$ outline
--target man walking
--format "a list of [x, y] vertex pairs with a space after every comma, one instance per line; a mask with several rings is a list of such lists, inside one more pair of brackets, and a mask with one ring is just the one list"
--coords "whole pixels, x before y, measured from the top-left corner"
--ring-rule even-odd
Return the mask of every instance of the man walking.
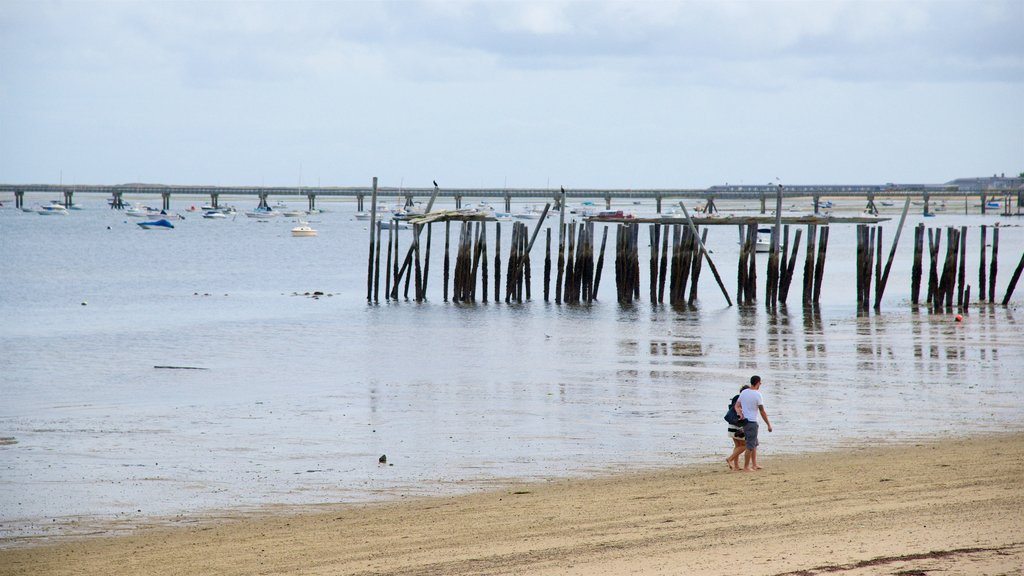
[[758, 413], [767, 426], [767, 431], [771, 433], [773, 429], [763, 404], [763, 399], [760, 389], [762, 382], [759, 376], [755, 375], [750, 378], [750, 387], [742, 392], [739, 396], [742, 412], [747, 421], [744, 427], [745, 441], [744, 464], [743, 471], [748, 472], [762, 469], [757, 463], [758, 431]]

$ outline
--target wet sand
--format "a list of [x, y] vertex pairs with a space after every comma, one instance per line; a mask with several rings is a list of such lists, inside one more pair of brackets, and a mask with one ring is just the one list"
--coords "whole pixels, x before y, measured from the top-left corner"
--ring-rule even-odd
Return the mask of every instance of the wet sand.
[[1024, 566], [1024, 432], [923, 444], [860, 448], [847, 451], [782, 457], [771, 455], [769, 435], [759, 458], [766, 469], [753, 473], [730, 472], [723, 463], [587, 480], [564, 480], [518, 485], [466, 496], [423, 498], [384, 504], [324, 507], [299, 513], [277, 510], [166, 527], [152, 526], [130, 536], [94, 537], [0, 551], [0, 574], [246, 574], [752, 574], [981, 574], [1019, 574]]

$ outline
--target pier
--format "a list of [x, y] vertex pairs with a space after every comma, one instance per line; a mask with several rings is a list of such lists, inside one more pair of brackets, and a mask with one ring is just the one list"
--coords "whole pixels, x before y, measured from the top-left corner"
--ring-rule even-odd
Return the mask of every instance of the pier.
[[[754, 185], [724, 185], [705, 188], [653, 189], [613, 189], [583, 188], [569, 189], [563, 195], [559, 189], [501, 188], [413, 188], [380, 186], [308, 187], [221, 186], [140, 184], [96, 185], [29, 184], [0, 184], [0, 193], [14, 194], [16, 207], [23, 207], [25, 193], [42, 193], [55, 195], [66, 207], [70, 207], [76, 194], [103, 195], [109, 197], [112, 208], [124, 208], [126, 196], [152, 196], [161, 198], [162, 209], [170, 209], [172, 197], [208, 197], [212, 206], [217, 207], [222, 196], [252, 196], [258, 206], [266, 206], [270, 197], [306, 197], [310, 211], [315, 209], [318, 197], [355, 199], [359, 211], [367, 211], [366, 202], [376, 192], [378, 198], [410, 205], [417, 200], [433, 196], [451, 199], [458, 210], [470, 199], [504, 202], [505, 212], [510, 212], [513, 200], [551, 201], [556, 210], [562, 200], [600, 200], [608, 210], [615, 203], [653, 200], [658, 214], [681, 200], [700, 202], [710, 214], [717, 210], [716, 202], [722, 200], [759, 201], [761, 213], [767, 213], [769, 203], [776, 199], [780, 190], [778, 184]], [[805, 202], [809, 211], [819, 215], [833, 198], [853, 198], [863, 200], [865, 212], [877, 214], [881, 202], [911, 197], [925, 214], [931, 213], [934, 200], [963, 200], [965, 211], [977, 210], [983, 214], [993, 210], [1003, 215], [1020, 215], [1024, 209], [1024, 178], [993, 177], [989, 178], [965, 178], [942, 184], [816, 185], [788, 185], [781, 188], [782, 198], [790, 202]]]

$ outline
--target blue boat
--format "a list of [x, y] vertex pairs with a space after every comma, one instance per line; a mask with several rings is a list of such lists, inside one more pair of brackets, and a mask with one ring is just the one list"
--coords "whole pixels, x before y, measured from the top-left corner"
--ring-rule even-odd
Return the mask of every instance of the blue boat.
[[166, 219], [162, 219], [153, 221], [138, 222], [137, 224], [144, 229], [173, 229], [174, 225]]

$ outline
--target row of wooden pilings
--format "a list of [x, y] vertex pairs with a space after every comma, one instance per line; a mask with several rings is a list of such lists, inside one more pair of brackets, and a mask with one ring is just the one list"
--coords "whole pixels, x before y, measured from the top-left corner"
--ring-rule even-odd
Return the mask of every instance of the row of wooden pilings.
[[[443, 263], [443, 297], [445, 302], [487, 302], [491, 297], [489, 286], [493, 278], [493, 300], [509, 303], [532, 300], [532, 276], [531, 247], [540, 227], [531, 232], [525, 223], [513, 222], [502, 292], [502, 223], [495, 222], [493, 261], [489, 254], [487, 220], [446, 220]], [[615, 268], [616, 300], [627, 304], [641, 299], [640, 223], [619, 223], [603, 227], [600, 246], [596, 246], [595, 222], [574, 222], [562, 225], [557, 254], [553, 260], [552, 229], [547, 228], [543, 275], [543, 300], [551, 301], [551, 284], [554, 279], [554, 302], [570, 304], [590, 303], [598, 299], [609, 230], [615, 228]], [[651, 224], [649, 230], [651, 248], [649, 302], [692, 306], [698, 298], [698, 284], [705, 260], [714, 266], [705, 252], [706, 228], [698, 241], [698, 228], [679, 224]], [[418, 302], [426, 301], [433, 231], [431, 225], [412, 224], [411, 241], [403, 256], [399, 241], [399, 226], [393, 221], [386, 226], [379, 222], [374, 228], [376, 249], [371, 252], [367, 299], [371, 302], [381, 301], [381, 264], [384, 260], [384, 300], [411, 299]], [[790, 226], [785, 224], [780, 241], [781, 249], [769, 255], [765, 300], [770, 307], [786, 303], [796, 264], [802, 230], [798, 230], [790, 250]], [[804, 263], [803, 304], [816, 305], [820, 298], [829, 231], [827, 226], [808, 225], [809, 242]], [[741, 246], [737, 275], [737, 302], [748, 305], [757, 302], [756, 224], [740, 225]], [[453, 222], [457, 227], [454, 246], [454, 271], [451, 258]], [[722, 285], [716, 269], [716, 280]]]
[[[493, 232], [494, 247], [489, 246], [488, 221], [444, 221], [443, 300], [461, 303], [499, 301], [520, 303], [532, 299], [533, 273], [530, 251], [541, 226], [532, 231], [524, 222], [513, 222], [506, 262], [502, 262], [502, 224], [496, 221]], [[543, 301], [570, 304], [589, 304], [598, 298], [609, 230], [615, 230], [614, 273], [617, 302], [630, 303], [641, 299], [640, 223], [619, 223], [605, 226], [597, 245], [594, 221], [565, 223], [553, 256], [552, 228], [546, 230], [543, 270]], [[968, 310], [973, 286], [966, 284], [967, 227], [946, 227], [946, 254], [941, 255], [943, 230], [918, 225], [914, 232], [914, 252], [911, 285], [911, 304], [920, 304], [924, 270], [925, 237], [930, 258], [924, 303], [935, 310]], [[649, 229], [650, 254], [648, 296], [649, 302], [693, 306], [698, 298], [698, 283], [705, 259], [702, 247], [708, 233], [705, 228], [698, 242], [696, 229], [679, 224], [650, 224]], [[410, 244], [402, 254], [398, 227], [392, 222], [385, 240], [382, 236], [384, 225], [374, 226], [377, 249], [372, 254], [368, 301], [381, 301], [381, 264], [384, 263], [384, 299], [426, 301], [433, 236], [431, 224], [413, 225]], [[857, 225], [856, 291], [859, 308], [880, 307], [898, 236], [883, 267], [883, 235], [881, 226]], [[791, 244], [790, 225], [784, 225], [776, 241], [778, 248], [769, 252], [763, 299], [769, 308], [788, 302], [804, 231], [797, 227]], [[807, 225], [808, 244], [804, 252], [802, 304], [815, 307], [820, 299], [829, 239], [830, 226]], [[739, 225], [740, 246], [735, 297], [738, 303], [748, 305], [758, 302], [757, 224]], [[981, 249], [977, 301], [997, 302], [995, 287], [1000, 230], [994, 227], [989, 245], [988, 226], [980, 227]], [[1000, 301], [1007, 305], [1024, 268], [1023, 254]]]
[[[924, 240], [927, 235], [930, 261], [927, 277], [925, 304], [935, 311], [954, 310], [954, 294], [957, 310], [968, 311], [971, 299], [971, 285], [967, 283], [966, 269], [968, 230], [966, 226], [945, 228], [946, 248], [944, 256], [940, 257], [943, 228], [928, 228], [922, 223], [915, 228], [914, 251], [911, 275], [911, 304], [919, 305], [924, 274]], [[895, 240], [884, 270], [882, 266], [882, 228], [875, 226], [859, 225], [857, 232], [857, 300], [859, 308], [867, 308], [871, 300], [871, 292], [874, 287], [874, 309], [879, 308], [896, 244]], [[980, 250], [977, 291], [978, 302], [997, 303], [996, 282], [998, 267], [999, 227], [993, 227], [990, 257], [988, 251], [988, 226], [981, 225], [979, 241]], [[1001, 303], [1008, 304], [1024, 268], [1024, 253], [1011, 277]], [[872, 272], [875, 281], [872, 287]]]

